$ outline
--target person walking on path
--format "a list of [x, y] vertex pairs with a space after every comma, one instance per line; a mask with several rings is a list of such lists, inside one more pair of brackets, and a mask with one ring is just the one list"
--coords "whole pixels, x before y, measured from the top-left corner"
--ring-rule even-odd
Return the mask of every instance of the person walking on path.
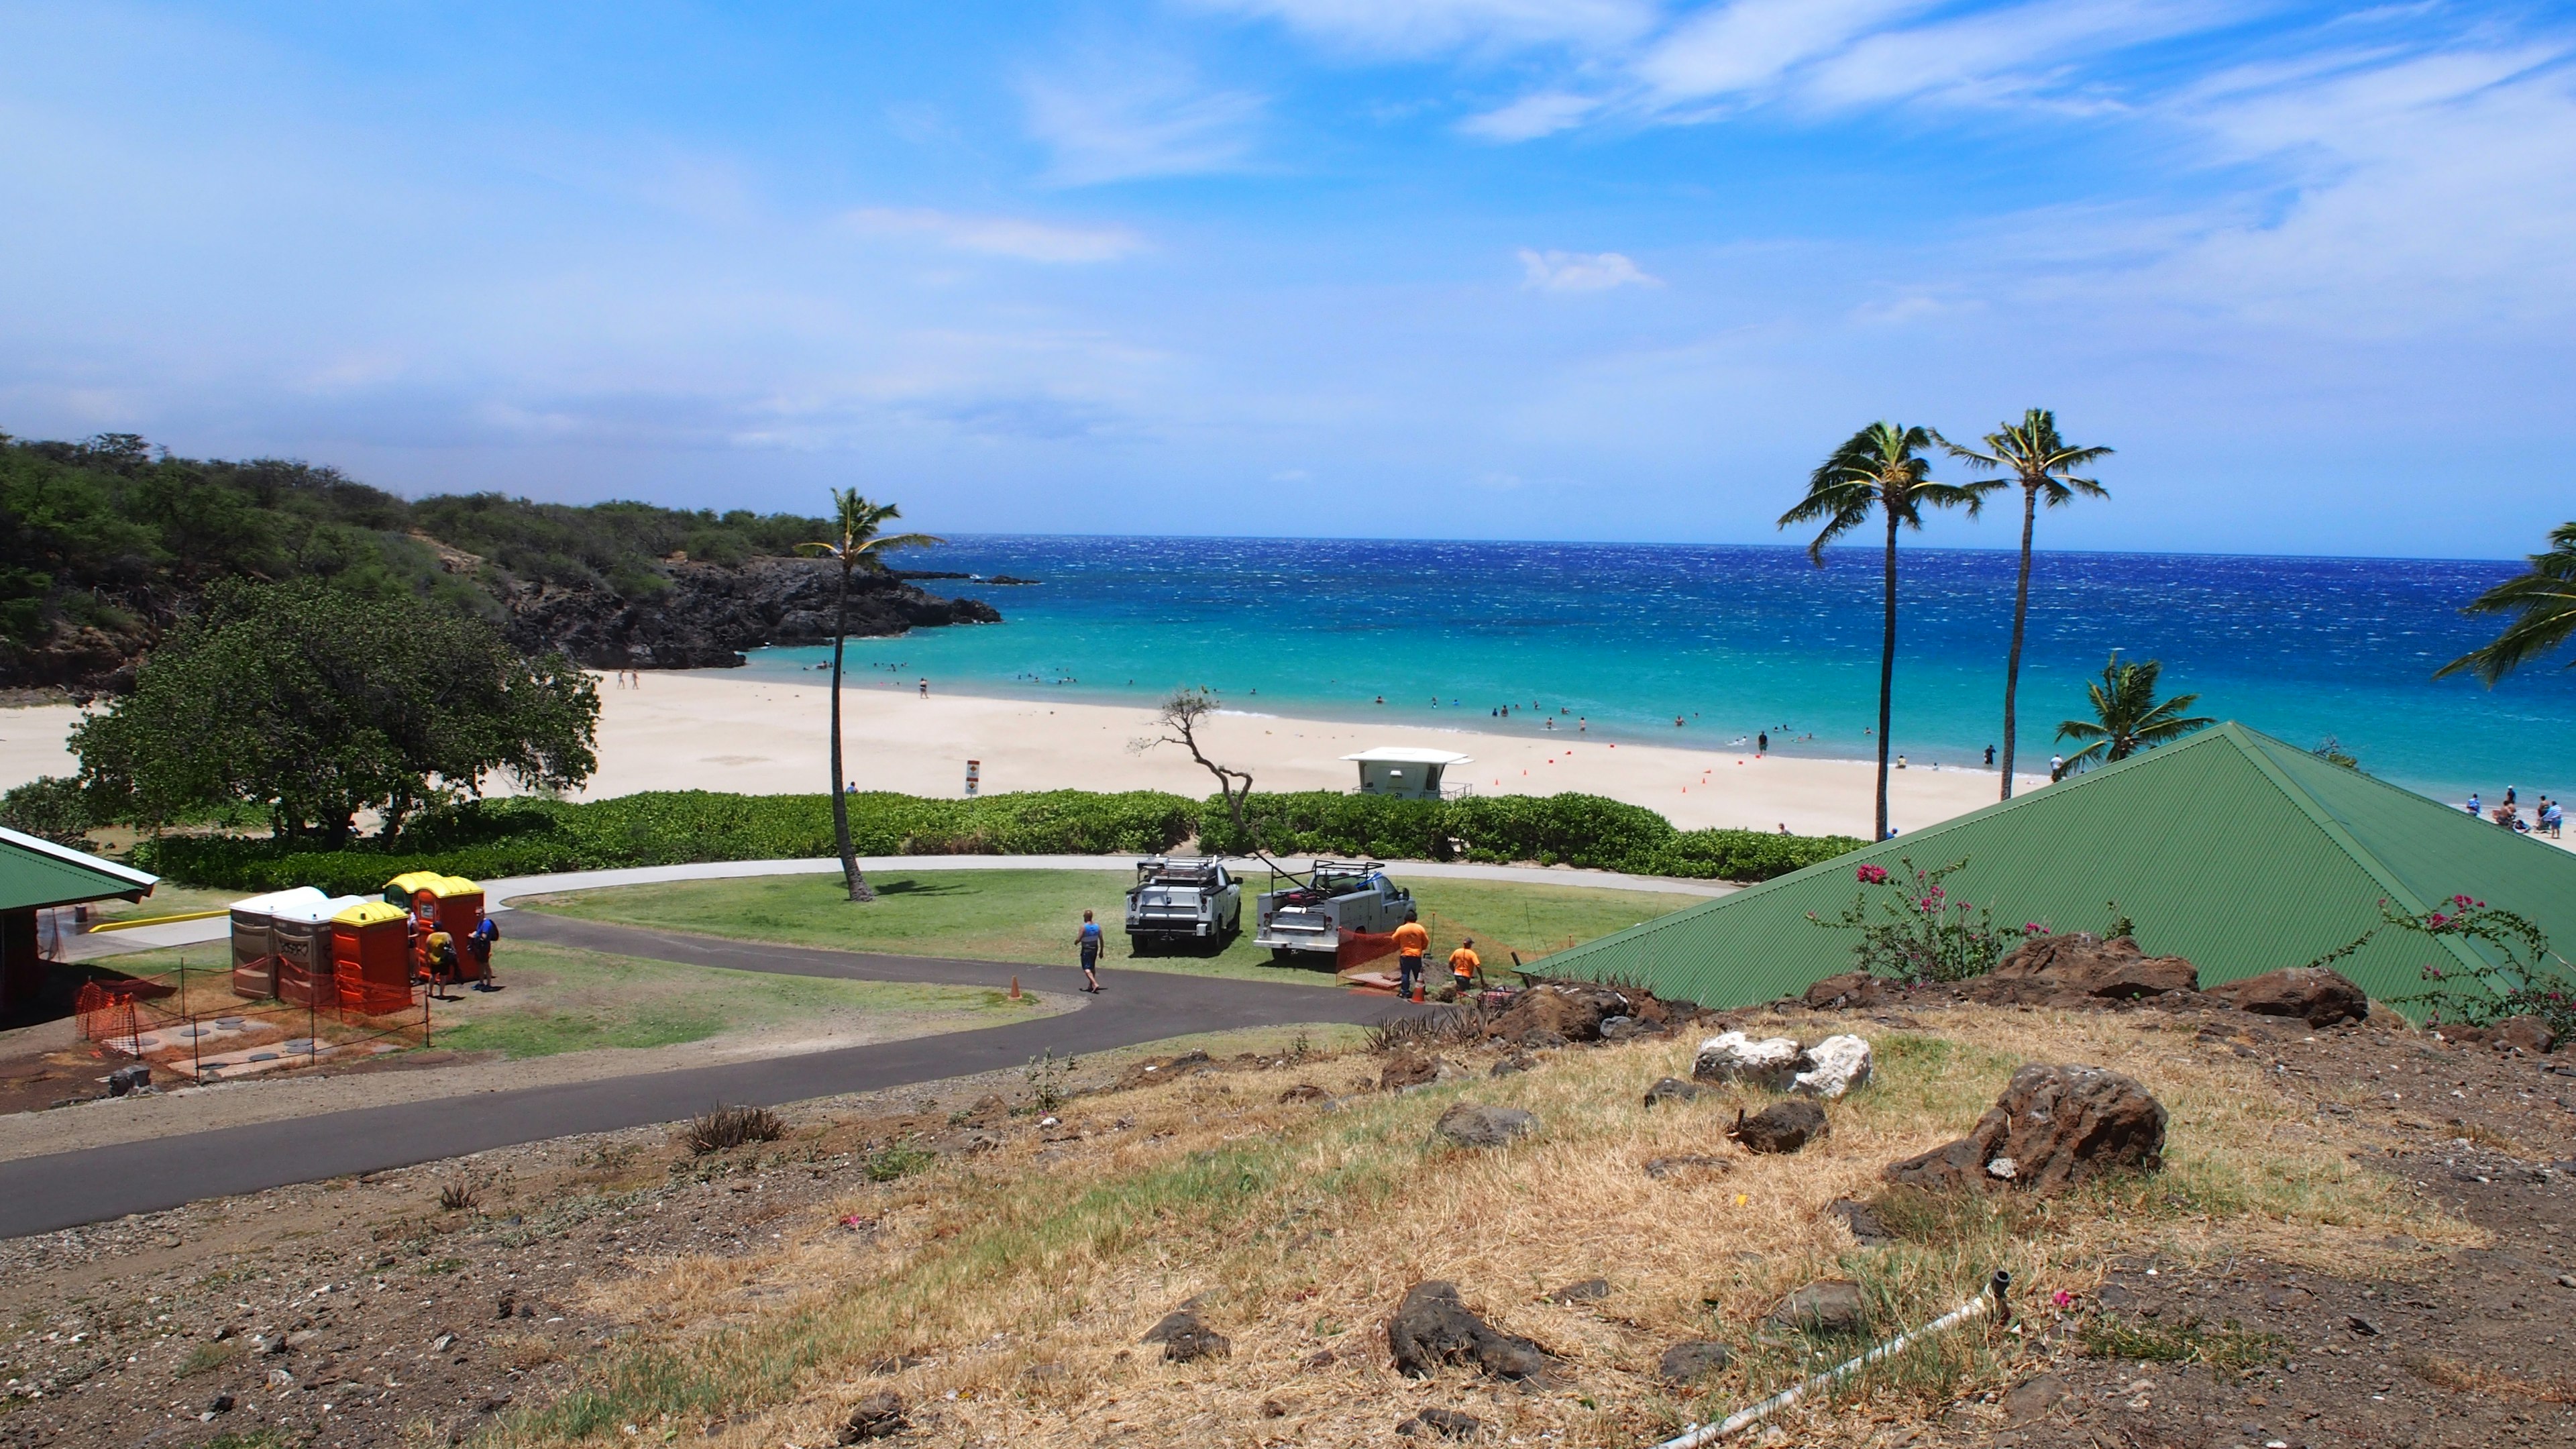
[[1474, 949], [1473, 938], [1466, 938], [1449, 956], [1448, 963], [1454, 979], [1457, 998], [1462, 1001], [1466, 1000], [1474, 988], [1474, 981], [1481, 968], [1481, 959]]
[[1422, 989], [1423, 958], [1430, 944], [1429, 931], [1420, 925], [1415, 911], [1407, 910], [1405, 921], [1392, 933], [1399, 956], [1399, 995], [1406, 999], [1419, 1000]]
[[1095, 919], [1093, 910], [1085, 909], [1077, 939], [1081, 968], [1085, 978], [1084, 992], [1098, 994], [1102, 989], [1097, 976], [1097, 961], [1103, 946], [1104, 939], [1102, 929]]

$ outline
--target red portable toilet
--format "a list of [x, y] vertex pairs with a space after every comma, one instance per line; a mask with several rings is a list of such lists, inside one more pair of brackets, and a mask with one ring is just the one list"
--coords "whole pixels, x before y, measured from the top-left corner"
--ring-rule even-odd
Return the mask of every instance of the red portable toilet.
[[361, 900], [336, 913], [329, 922], [335, 990], [342, 1011], [371, 1015], [387, 1015], [407, 1010], [412, 1003], [409, 915], [382, 900]]
[[279, 993], [277, 949], [274, 934], [274, 913], [277, 908], [319, 904], [326, 899], [317, 888], [301, 887], [245, 899], [231, 904], [232, 990], [244, 998], [273, 998]]
[[437, 878], [423, 889], [428, 908], [419, 912], [433, 928], [449, 934], [456, 958], [455, 972], [444, 979], [463, 983], [483, 979], [489, 972], [474, 958], [467, 945], [484, 916], [485, 895], [479, 883], [455, 876]]

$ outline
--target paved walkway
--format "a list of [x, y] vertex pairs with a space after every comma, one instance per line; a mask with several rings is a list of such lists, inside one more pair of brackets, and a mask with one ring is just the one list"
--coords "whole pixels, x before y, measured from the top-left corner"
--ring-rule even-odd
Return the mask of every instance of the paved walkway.
[[[0, 1167], [0, 1237], [19, 1236], [300, 1182], [404, 1166], [533, 1141], [675, 1121], [722, 1102], [767, 1105], [902, 1086], [1018, 1066], [1041, 1053], [1086, 1054], [1203, 1032], [1300, 1023], [1367, 1023], [1418, 1009], [1376, 994], [1155, 972], [1123, 972], [1104, 970], [1105, 993], [1074, 1011], [1036, 1020], [922, 1038], [689, 1069], [281, 1120], [11, 1161]], [[731, 941], [530, 913], [516, 919], [511, 936], [628, 956], [769, 972], [851, 979], [999, 987], [1038, 968], [1017, 964], [874, 955]]]
[[[837, 859], [798, 859], [702, 863], [574, 872], [486, 881], [487, 906], [506, 910], [512, 897], [563, 891], [686, 881], [837, 872]], [[1423, 862], [1391, 864], [1390, 873], [1402, 878], [1494, 881], [1716, 897], [1741, 888], [1730, 884], [1548, 867]], [[862, 857], [859, 864], [865, 873], [949, 870], [1044, 869], [1132, 872], [1137, 855], [1109, 856], [1045, 855], [959, 855]], [[66, 959], [79, 961], [120, 954], [218, 942], [229, 936], [228, 918], [213, 918], [69, 938], [62, 947]], [[1247, 880], [1247, 889], [1257, 891], [1267, 878], [1267, 866], [1249, 859], [1231, 863]], [[1303, 868], [1308, 862], [1292, 857], [1282, 863]]]

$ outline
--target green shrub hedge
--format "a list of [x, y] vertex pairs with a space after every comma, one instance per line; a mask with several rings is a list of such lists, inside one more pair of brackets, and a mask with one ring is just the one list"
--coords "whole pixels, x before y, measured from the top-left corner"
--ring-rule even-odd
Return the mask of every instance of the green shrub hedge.
[[[392, 843], [368, 841], [338, 853], [300, 849], [295, 843], [233, 837], [169, 836], [139, 846], [138, 864], [183, 883], [261, 891], [311, 884], [334, 894], [371, 893], [393, 874], [426, 869], [480, 880], [566, 871], [715, 861], [828, 857], [835, 852], [829, 795], [750, 796], [693, 791], [644, 793], [582, 804], [530, 799], [478, 802], [418, 816]], [[1695, 878], [1764, 879], [1833, 857], [1862, 844], [1849, 837], [1795, 837], [1740, 830], [1679, 831], [1652, 810], [1581, 794], [1414, 801], [1326, 792], [1254, 795], [1246, 812], [1273, 853], [1508, 863], [1526, 861]], [[847, 797], [857, 854], [1112, 854], [1172, 849], [1197, 836], [1205, 849], [1246, 851], [1221, 802], [1146, 791], [1118, 794], [1055, 790], [950, 801], [876, 792]]]

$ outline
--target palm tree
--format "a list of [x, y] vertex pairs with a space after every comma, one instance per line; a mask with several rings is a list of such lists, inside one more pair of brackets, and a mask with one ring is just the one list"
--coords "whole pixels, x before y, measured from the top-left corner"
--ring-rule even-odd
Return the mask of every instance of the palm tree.
[[857, 571], [886, 572], [884, 555], [895, 549], [941, 543], [945, 541], [925, 534], [882, 535], [883, 524], [900, 516], [897, 505], [872, 503], [853, 489], [833, 489], [836, 539], [797, 544], [798, 551], [834, 558], [840, 565], [840, 584], [832, 660], [830, 707], [830, 744], [831, 792], [836, 841], [851, 902], [872, 902], [874, 894], [857, 866], [849, 824], [844, 768], [840, 694], [852, 575]]
[[1984, 453], [1940, 439], [1952, 456], [1980, 471], [2005, 470], [2024, 492], [2024, 512], [2012, 633], [2008, 659], [2002, 738], [2001, 799], [2012, 797], [2017, 734], [2016, 707], [2018, 676], [2024, 644], [2035, 513], [2043, 497], [2050, 508], [2066, 505], [2077, 493], [2101, 499], [2110, 496], [2098, 482], [2071, 472], [2114, 452], [2108, 447], [2075, 447], [2059, 437], [2051, 410], [2032, 408], [2018, 424], [2006, 423], [1984, 437]]
[[2159, 701], [2155, 698], [2161, 661], [2123, 662], [2114, 650], [2099, 682], [2087, 685], [2095, 721], [2067, 720], [2059, 725], [2056, 738], [2092, 741], [2064, 763], [2068, 773], [2088, 761], [2115, 762], [2216, 723], [2213, 718], [2184, 716], [2200, 696], [2194, 692]]
[[1973, 517], [1981, 508], [1984, 493], [2002, 485], [1993, 481], [1963, 485], [1943, 484], [1930, 479], [1931, 461], [1925, 454], [1935, 445], [1936, 435], [1922, 427], [1904, 427], [1881, 421], [1865, 427], [1841, 445], [1811, 475], [1806, 496], [1779, 519], [1779, 526], [1820, 521], [1824, 525], [1808, 549], [1813, 564], [1823, 568], [1823, 549], [1831, 540], [1865, 523], [1874, 507], [1885, 514], [1884, 621], [1879, 702], [1875, 840], [1887, 839], [1892, 678], [1897, 616], [1897, 539], [1900, 525], [1920, 529], [1922, 507], [1966, 506]]
[[[2464, 613], [2510, 613], [2517, 616], [2493, 642], [2444, 666], [2434, 676], [2438, 678], [2467, 669], [2474, 672], [2491, 688], [2508, 674], [2576, 637], [2576, 522], [2565, 523], [2551, 532], [2549, 552], [2528, 556], [2529, 570], [2491, 589], [2464, 607]], [[2576, 659], [2563, 667], [2576, 668]]]

